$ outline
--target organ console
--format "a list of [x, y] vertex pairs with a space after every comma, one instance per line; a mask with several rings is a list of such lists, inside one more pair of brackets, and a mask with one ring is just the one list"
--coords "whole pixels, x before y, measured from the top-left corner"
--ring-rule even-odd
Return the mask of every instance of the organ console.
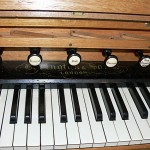
[[110, 150], [150, 150], [150, 44], [150, 0], [61, 0], [0, 0], [0, 150], [33, 150], [71, 149]]

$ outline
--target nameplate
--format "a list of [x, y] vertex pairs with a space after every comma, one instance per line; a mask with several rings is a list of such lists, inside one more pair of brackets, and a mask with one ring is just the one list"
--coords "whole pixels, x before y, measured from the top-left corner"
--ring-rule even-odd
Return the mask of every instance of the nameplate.
[[7, 61], [8, 62], [3, 62], [3, 63], [0, 68], [0, 79], [100, 79], [104, 78], [108, 79], [125, 78], [125, 79], [132, 78], [150, 78], [150, 67], [143, 68], [139, 66], [137, 62], [119, 62], [117, 66], [110, 68], [106, 67], [103, 62], [83, 62], [79, 65], [75, 67], [70, 66], [65, 62], [49, 62], [51, 61], [43, 62], [39, 65], [41, 66], [35, 67], [31, 66], [30, 64], [26, 62], [14, 61], [11, 62]]

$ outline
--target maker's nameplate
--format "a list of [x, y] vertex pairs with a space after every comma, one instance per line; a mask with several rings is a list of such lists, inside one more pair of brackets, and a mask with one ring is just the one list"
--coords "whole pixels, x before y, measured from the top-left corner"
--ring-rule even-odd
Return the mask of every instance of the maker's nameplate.
[[104, 62], [82, 62], [77, 66], [74, 67], [69, 65], [68, 66], [66, 62], [52, 62], [48, 61], [42, 62], [39, 66], [35, 67], [26, 62], [20, 62], [18, 61], [14, 62], [10, 62], [6, 61], [8, 62], [3, 62], [3, 66], [1, 66], [0, 71], [0, 79], [104, 79], [102, 78], [109, 79], [115, 79], [120, 78], [124, 79], [133, 78], [144, 78], [147, 76], [149, 79], [150, 75], [150, 67], [143, 68], [136, 62], [118, 62], [117, 66], [113, 67], [114, 68], [109, 68], [105, 66]]

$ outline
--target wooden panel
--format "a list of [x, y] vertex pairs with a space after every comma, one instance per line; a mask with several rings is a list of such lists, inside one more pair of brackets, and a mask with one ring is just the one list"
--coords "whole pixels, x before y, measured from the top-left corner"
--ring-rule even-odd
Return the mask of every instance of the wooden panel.
[[51, 29], [43, 28], [45, 29], [39, 28], [28, 28], [30, 29], [24, 28], [0, 28], [0, 47], [41, 47], [62, 48], [72, 47], [79, 48], [101, 48], [122, 49], [150, 49], [150, 32], [140, 31], [134, 31], [114, 30], [92, 30], [84, 29], [86, 30], [72, 29]]
[[37, 0], [1, 0], [0, 3], [0, 10], [45, 10], [64, 11], [77, 11], [94, 12], [121, 13], [125, 13], [130, 14], [128, 13], [135, 14], [150, 14], [150, 1], [148, 0], [108, 0], [81, 0], [43, 0], [45, 1]]
[[[82, 149], [85, 150], [150, 150], [150, 144], [143, 144], [145, 145], [140, 145], [126, 146], [110, 147], [98, 148], [94, 148]], [[82, 150], [80, 149], [75, 149], [78, 150]]]
[[89, 38], [93, 38], [110, 39], [118, 39], [123, 40], [127, 39], [134, 40], [150, 40], [150, 32], [144, 31], [140, 31], [122, 30], [112, 30], [90, 29], [79, 29], [55, 28], [0, 28], [0, 37], [17, 37], [21, 38], [22, 37], [37, 37], [35, 38], [41, 37], [45, 38], [49, 37], [53, 38], [60, 37], [72, 37]]
[[112, 39], [90, 38], [51, 38], [12, 38], [6, 38], [0, 37], [0, 47], [47, 47], [56, 48], [54, 47], [61, 48], [67, 48], [71, 47], [78, 48], [103, 48], [120, 49], [150, 49], [150, 40], [124, 40]]
[[150, 16], [141, 15], [119, 14], [102, 13], [98, 13], [82, 12], [58, 12], [40, 11], [24, 11], [20, 10], [22, 11], [0, 11], [0, 17], [3, 18], [49, 18], [47, 19], [54, 18], [61, 18], [78, 19], [88, 19], [92, 20], [96, 19], [101, 20], [111, 20], [133, 21], [138, 21], [149, 22], [150, 20]]
[[[30, 54], [29, 49], [22, 48], [16, 49], [18, 48], [5, 48], [3, 52], [2, 58], [7, 61], [14, 60], [19, 61], [23, 60], [27, 60], [28, 55]], [[48, 49], [41, 49], [41, 53], [43, 60], [56, 61], [66, 61], [67, 55], [66, 50], [64, 49], [50, 49], [46, 48]], [[95, 51], [94, 49], [89, 50], [79, 49], [78, 48], [78, 52], [81, 56], [82, 57], [82, 61], [102, 61], [106, 58], [103, 56], [102, 55], [102, 50]], [[130, 50], [129, 51], [125, 50], [119, 50], [121, 51], [116, 50], [112, 50], [113, 52], [112, 54], [117, 56], [119, 61], [138, 61], [138, 58], [134, 55], [134, 51]], [[146, 51], [145, 50], [144, 55], [150, 55], [150, 52]]]
[[20, 19], [16, 18], [18, 19], [0, 19], [0, 27], [58, 27], [62, 28], [66, 27], [75, 28], [93, 28], [116, 29], [128, 29], [145, 30], [150, 30], [150, 27], [145, 23], [141, 22], [132, 22], [110, 21], [106, 21], [86, 20], [68, 19]]

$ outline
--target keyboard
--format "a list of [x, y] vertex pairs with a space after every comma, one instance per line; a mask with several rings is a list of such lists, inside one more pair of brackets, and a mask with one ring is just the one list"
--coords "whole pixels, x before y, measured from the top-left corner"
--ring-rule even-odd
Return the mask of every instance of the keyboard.
[[150, 84], [146, 83], [115, 83], [107, 84], [105, 83], [95, 84], [89, 83], [91, 84], [14, 84], [6, 85], [8, 84], [1, 85], [0, 96], [0, 149], [15, 150], [42, 150], [55, 149], [78, 148], [100, 147], [141, 144], [150, 143]]

